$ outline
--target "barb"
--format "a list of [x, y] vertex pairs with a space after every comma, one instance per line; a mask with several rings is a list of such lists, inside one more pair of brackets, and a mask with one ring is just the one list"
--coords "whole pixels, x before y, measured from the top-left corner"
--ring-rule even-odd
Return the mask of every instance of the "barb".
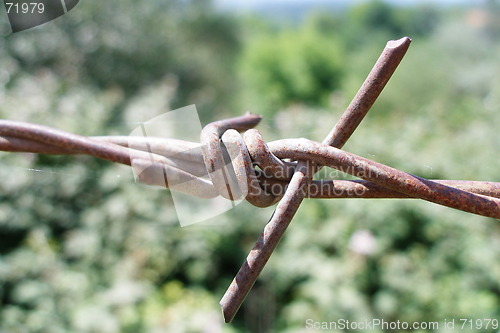
[[[308, 186], [317, 168], [305, 160], [300, 160], [287, 190], [267, 225], [248, 256], [246, 261], [240, 269], [220, 302], [226, 322], [230, 322], [236, 313], [279, 242], [304, 198], [304, 188]], [[360, 123], [381, 92], [399, 64], [407, 50], [411, 41], [408, 37], [395, 41], [388, 42], [377, 62], [351, 103], [343, 115], [323, 142], [324, 144], [342, 147]]]
[[[252, 128], [258, 124], [262, 117], [251, 114], [215, 122], [205, 126], [200, 136], [201, 143], [154, 137], [109, 136], [86, 137], [43, 126], [15, 121], [0, 120], [0, 150], [15, 152], [26, 152], [48, 154], [84, 154], [122, 164], [137, 166], [143, 171], [138, 176], [138, 180], [148, 184], [169, 187], [187, 194], [203, 198], [213, 198], [221, 196], [230, 200], [245, 199], [257, 207], [267, 207], [279, 202], [269, 222], [222, 299], [221, 304], [225, 321], [230, 323], [289, 225], [303, 198], [418, 198], [475, 214], [500, 219], [500, 183], [457, 180], [428, 180], [364, 158], [340, 149], [358, 126], [383, 89], [404, 55], [410, 43], [409, 37], [388, 43], [377, 62], [351, 103], [325, 140], [321, 143], [305, 139], [285, 139], [266, 143], [258, 131]], [[324, 166], [333, 168], [360, 178], [363, 180], [311, 180], [314, 173]], [[242, 136], [239, 132], [247, 130]]]

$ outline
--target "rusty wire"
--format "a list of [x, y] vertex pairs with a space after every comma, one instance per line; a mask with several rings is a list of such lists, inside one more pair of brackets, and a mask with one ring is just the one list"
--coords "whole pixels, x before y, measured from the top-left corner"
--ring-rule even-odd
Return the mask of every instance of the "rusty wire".
[[[49, 154], [84, 154], [114, 162], [132, 166], [142, 171], [137, 176], [139, 181], [153, 185], [165, 186], [177, 191], [203, 198], [213, 198], [221, 196], [229, 200], [245, 199], [256, 207], [267, 207], [279, 202], [270, 220], [220, 302], [226, 322], [230, 323], [267, 262], [304, 198], [418, 198], [474, 214], [500, 219], [500, 183], [493, 182], [450, 180], [428, 180], [364, 158], [340, 149], [346, 142], [367, 113], [400, 63], [412, 40], [406, 37], [396, 41], [389, 41], [372, 70], [351, 103], [325, 140], [321, 143], [305, 139], [285, 139], [266, 143], [258, 131], [252, 128], [260, 122], [261, 116], [250, 114], [214, 122], [204, 127], [200, 136], [200, 143], [167, 138], [119, 136], [86, 137], [39, 125], [0, 119], [0, 150]], [[361, 178], [361, 180], [312, 180], [313, 175], [324, 165]]]

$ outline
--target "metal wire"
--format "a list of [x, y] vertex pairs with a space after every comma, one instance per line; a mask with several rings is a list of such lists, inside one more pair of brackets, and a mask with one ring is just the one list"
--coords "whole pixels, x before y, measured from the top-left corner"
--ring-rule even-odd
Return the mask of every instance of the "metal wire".
[[[498, 206], [491, 204], [500, 202], [500, 183], [480, 181], [450, 180], [426, 180], [361, 157], [348, 152], [305, 139], [285, 139], [266, 143], [256, 129], [247, 130], [243, 136], [230, 128], [233, 121], [253, 126], [260, 120], [259, 116], [249, 114], [239, 117], [223, 120], [225, 131], [216, 143], [214, 152], [198, 143], [168, 138], [152, 137], [106, 136], [86, 137], [39, 125], [16, 121], [0, 120], [0, 151], [23, 152], [45, 154], [84, 154], [127, 165], [139, 165], [143, 163], [153, 169], [172, 171], [179, 176], [179, 181], [148, 179], [148, 172], [139, 175], [139, 180], [148, 184], [171, 187], [193, 196], [204, 198], [213, 198], [221, 195], [233, 200], [242, 199], [236, 194], [237, 186], [232, 192], [226, 187], [233, 184], [225, 179], [223, 174], [236, 174], [238, 184], [247, 183], [249, 190], [246, 199], [258, 207], [269, 207], [283, 197], [294, 171], [298, 168], [298, 163], [286, 161], [301, 159], [337, 169], [366, 180], [315, 180], [302, 190], [304, 197], [316, 199], [339, 198], [424, 198], [429, 201], [480, 215], [499, 218]], [[224, 164], [223, 150], [237, 149], [229, 163]], [[206, 126], [202, 133], [202, 141], [207, 142], [206, 129], [221, 126], [218, 121]], [[433, 198], [425, 198], [425, 192], [446, 191]], [[466, 201], [454, 204], [453, 202], [464, 196]], [[217, 175], [206, 170], [225, 171]], [[183, 182], [190, 182], [190, 187], [182, 187]], [[397, 176], [401, 178], [394, 180], [386, 180]], [[243, 168], [248, 172], [236, 173]], [[481, 205], [488, 206], [484, 211]], [[408, 182], [417, 182], [410, 186]]]
[[[230, 200], [245, 199], [257, 207], [268, 207], [278, 202], [275, 212], [221, 301], [225, 321], [230, 323], [289, 225], [303, 198], [417, 198], [478, 215], [500, 219], [500, 183], [493, 182], [450, 180], [428, 180], [361, 157], [340, 149], [358, 126], [396, 69], [412, 41], [406, 37], [399, 40], [388, 42], [379, 59], [349, 106], [323, 143], [302, 139], [286, 139], [266, 143], [258, 131], [252, 128], [260, 122], [261, 116], [250, 114], [214, 122], [202, 129], [199, 143], [173, 139], [154, 137], [106, 136], [86, 137], [43, 126], [16, 121], [0, 120], [0, 150], [46, 154], [84, 154], [114, 162], [132, 166], [139, 169], [138, 180], [148, 184], [164, 186], [194, 196], [205, 198], [223, 197]], [[312, 180], [313, 175], [324, 165], [361, 178], [361, 180]]]

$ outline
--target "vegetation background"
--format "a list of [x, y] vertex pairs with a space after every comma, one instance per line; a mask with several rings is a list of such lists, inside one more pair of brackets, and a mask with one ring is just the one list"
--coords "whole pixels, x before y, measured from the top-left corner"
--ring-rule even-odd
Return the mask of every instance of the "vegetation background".
[[[307, 319], [322, 321], [383, 319], [387, 321], [440, 322], [439, 332], [445, 332], [443, 320], [500, 318], [500, 225], [497, 221], [414, 200], [306, 200], [232, 325], [223, 324], [218, 302], [274, 209], [258, 209], [245, 203], [207, 223], [180, 228], [169, 192], [135, 184], [130, 168], [82, 156], [43, 156], [0, 152], [0, 332], [305, 332]], [[289, 137], [306, 137], [320, 141], [344, 110], [374, 63], [387, 40], [408, 35], [414, 40], [408, 53], [375, 106], [344, 149], [385, 164], [428, 178], [499, 181], [500, 71], [500, 1], [478, 1], [462, 6], [396, 5], [374, 0], [349, 6], [323, 4], [320, 8], [272, 5], [244, 12], [198, 0], [107, 1], [83, 1], [66, 15], [40, 27], [11, 35], [5, 19], [0, 28], [0, 118], [44, 124], [83, 135], [128, 135], [137, 122], [189, 104], [196, 104], [203, 123], [249, 111], [265, 115], [259, 128], [267, 140]], [[343, 174], [330, 172], [323, 176], [341, 178]]]

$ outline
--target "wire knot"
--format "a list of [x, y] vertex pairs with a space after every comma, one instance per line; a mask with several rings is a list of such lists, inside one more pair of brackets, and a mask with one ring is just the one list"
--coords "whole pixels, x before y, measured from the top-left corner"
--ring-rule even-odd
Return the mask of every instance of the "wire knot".
[[0, 150], [52, 154], [86, 154], [114, 162], [131, 165], [138, 181], [152, 185], [166, 187], [179, 192], [202, 198], [214, 198], [221, 196], [229, 200], [246, 200], [256, 207], [268, 207], [282, 199], [293, 175], [298, 169], [298, 161], [311, 164], [310, 170], [316, 171], [324, 165], [357, 177], [362, 180], [310, 180], [300, 188], [303, 197], [314, 198], [418, 198], [449, 207], [488, 217], [500, 218], [500, 183], [490, 182], [450, 180], [430, 180], [415, 176], [328, 145], [306, 139], [285, 139], [266, 143], [258, 131], [251, 128], [259, 123], [261, 117], [253, 114], [213, 122], [204, 127], [199, 138], [202, 144], [169, 138], [121, 136], [86, 137], [39, 125], [0, 119]]

